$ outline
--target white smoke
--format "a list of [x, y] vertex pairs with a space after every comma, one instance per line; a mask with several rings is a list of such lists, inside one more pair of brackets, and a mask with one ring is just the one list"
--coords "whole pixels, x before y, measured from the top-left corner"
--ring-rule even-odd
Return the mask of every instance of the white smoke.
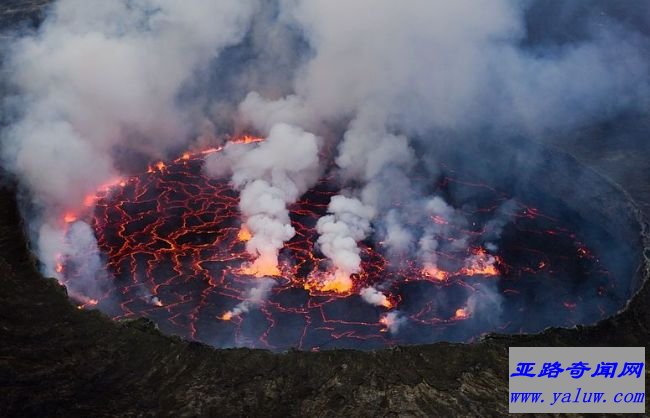
[[470, 236], [466, 233], [460, 233], [460, 227], [466, 227], [468, 222], [464, 215], [446, 202], [439, 195], [422, 201], [422, 213], [432, 218], [433, 222], [428, 222], [425, 227], [418, 243], [418, 257], [422, 264], [425, 271], [434, 272], [438, 271], [437, 258], [437, 252], [443, 247], [457, 251], [462, 251], [468, 248]]
[[21, 116], [4, 133], [2, 144], [2, 164], [13, 172], [32, 195], [34, 203], [42, 210], [42, 218], [31, 220], [40, 258], [48, 275], [52, 274], [55, 257], [67, 249], [61, 242], [64, 226], [60, 219], [65, 211], [82, 211], [84, 198], [118, 175], [116, 155], [134, 151], [150, 157], [161, 158], [171, 148], [185, 142], [198, 128], [202, 117], [194, 103], [179, 103], [179, 97], [185, 86], [227, 46], [239, 42], [247, 30], [247, 23], [258, 5], [257, 1], [225, 0], [199, 0], [189, 3], [170, 0], [118, 0], [109, 2], [98, 0], [59, 0], [53, 4], [46, 20], [36, 34], [24, 36], [16, 41], [5, 64], [5, 71], [21, 96], [11, 103]]
[[[539, 136], [549, 129], [573, 127], [600, 117], [604, 108], [622, 109], [633, 103], [647, 103], [649, 62], [638, 51], [646, 41], [637, 35], [618, 28], [601, 30], [589, 41], [547, 54], [531, 54], [520, 47], [526, 33], [520, 5], [506, 1], [488, 2], [462, 1], [448, 2], [417, 0], [406, 5], [386, 0], [354, 0], [344, 7], [325, 0], [295, 0], [282, 3], [282, 17], [303, 30], [313, 55], [296, 74], [293, 93], [275, 101], [256, 94], [248, 97], [241, 106], [242, 113], [255, 125], [262, 128], [285, 118], [297, 124], [312, 125], [314, 113], [320, 121], [352, 120], [338, 149], [336, 161], [344, 180], [356, 184], [352, 196], [371, 208], [375, 215], [374, 223], [385, 224], [386, 244], [390, 247], [403, 248], [413, 244], [415, 237], [408, 236], [402, 217], [385, 210], [391, 199], [391, 183], [380, 173], [392, 170], [407, 176], [416, 159], [405, 136], [391, 133], [421, 134], [425, 132], [472, 132], [482, 126]], [[327, 244], [333, 235], [345, 236], [345, 257], [338, 257], [342, 270], [356, 270], [356, 254], [343, 227], [340, 234], [332, 234], [332, 228], [323, 228], [328, 235], [324, 240]], [[429, 246], [435, 231], [426, 231], [420, 239]], [[328, 225], [341, 221], [329, 215], [320, 225]], [[467, 246], [467, 242], [460, 238], [454, 243], [458, 249]], [[626, 62], [610, 73], [610, 62]]]
[[[406, 137], [391, 135], [380, 129], [374, 130], [370, 119], [356, 119], [344, 136], [336, 162], [346, 180], [354, 182], [360, 180], [364, 185], [361, 189], [352, 189], [351, 196], [339, 195], [333, 197], [328, 208], [328, 214], [318, 221], [317, 230], [321, 235], [318, 242], [324, 254], [333, 262], [335, 270], [334, 277], [347, 281], [345, 277], [358, 272], [361, 260], [357, 243], [366, 238], [371, 229], [371, 221], [378, 213], [383, 215], [387, 205], [386, 192], [381, 175], [388, 169], [407, 170], [413, 165], [414, 158]], [[387, 244], [395, 249], [403, 249], [409, 246], [411, 238], [407, 231], [398, 223], [397, 217], [392, 216]]]
[[225, 149], [223, 154], [215, 154], [207, 159], [205, 168], [207, 175], [222, 176], [226, 172], [232, 172], [232, 184], [241, 191], [239, 206], [244, 219], [244, 225], [253, 236], [246, 244], [247, 251], [257, 258], [250, 268], [251, 273], [261, 276], [276, 273], [278, 262], [278, 254], [283, 245], [296, 234], [290, 223], [288, 205], [295, 202], [318, 179], [319, 171], [319, 162], [318, 157], [319, 141], [317, 137], [298, 128], [285, 124], [278, 124], [273, 127], [265, 141], [254, 145], [234, 145]]
[[[454, 235], [450, 225], [463, 228], [468, 223], [457, 208], [418, 189], [414, 174], [429, 141], [449, 141], [463, 153], [462, 135], [490, 135], [496, 142], [501, 134], [520, 133], [539, 139], [549, 132], [572, 129], [629, 109], [648, 108], [650, 96], [648, 38], [618, 23], [589, 29], [588, 39], [536, 50], [522, 48], [527, 36], [523, 10], [529, 4], [501, 0], [413, 1], [352, 0], [342, 4], [328, 0], [195, 0], [189, 3], [172, 0], [57, 0], [38, 33], [19, 38], [6, 58], [3, 67], [18, 95], [10, 100], [11, 113], [20, 115], [2, 135], [2, 162], [31, 194], [42, 215], [29, 221], [47, 275], [56, 275], [54, 263], [58, 256], [76, 253], [69, 245], [91, 248], [87, 227], [81, 238], [66, 244], [62, 214], [81, 210], [85, 196], [121, 175], [122, 157], [136, 154], [158, 159], [198, 135], [201, 143], [213, 140], [220, 121], [250, 125], [269, 138], [262, 144], [232, 145], [207, 159], [206, 171], [215, 177], [229, 175], [241, 194], [240, 209], [252, 237], [246, 248], [259, 264], [277, 266], [279, 249], [294, 235], [286, 208], [314, 183], [322, 168], [318, 156], [322, 131], [344, 132], [332, 140], [339, 144], [333, 162], [346, 191], [330, 200], [328, 214], [317, 222], [319, 249], [332, 261], [334, 277], [350, 288], [350, 275], [361, 271], [359, 242], [373, 234], [394, 254], [418, 247], [419, 261], [434, 268], [437, 264], [436, 251], [447, 245], [459, 251], [468, 247], [468, 237]], [[224, 63], [243, 75], [224, 87], [233, 96], [213, 98], [218, 92], [193, 88], [198, 79], [210, 79], [216, 60], [228, 46], [254, 49], [253, 61]], [[496, 250], [495, 243], [509, 218], [497, 216], [488, 226], [485, 246]], [[424, 218], [434, 216], [439, 220], [420, 229]], [[220, 115], [220, 110], [233, 108], [237, 114]]]
[[294, 95], [289, 96], [276, 100], [270, 100], [263, 98], [258, 92], [250, 92], [239, 106], [239, 110], [241, 117], [241, 122], [245, 124], [250, 124], [265, 134], [269, 132], [273, 126], [279, 123], [285, 123], [293, 125], [298, 125], [310, 130], [316, 129], [318, 125], [318, 120], [315, 112], [301, 102], [300, 98]]
[[410, 248], [414, 240], [414, 237], [410, 230], [404, 226], [399, 220], [399, 215], [397, 209], [392, 209], [387, 213], [386, 220], [386, 236], [383, 242], [390, 254], [406, 254]]
[[373, 287], [367, 287], [360, 290], [360, 295], [364, 301], [370, 304], [375, 306], [379, 306], [390, 307], [391, 305], [388, 299], [384, 294]]
[[333, 277], [344, 282], [349, 285], [349, 275], [359, 272], [361, 263], [360, 252], [357, 243], [367, 237], [371, 229], [370, 222], [374, 215], [373, 209], [365, 205], [358, 199], [338, 195], [331, 198], [328, 208], [330, 214], [319, 219], [317, 223], [317, 230], [320, 235], [318, 242], [319, 247], [325, 256], [333, 262], [336, 272]]
[[267, 278], [264, 279], [256, 280], [256, 285], [248, 290], [244, 295], [244, 300], [233, 308], [225, 313], [221, 318], [230, 319], [233, 317], [239, 316], [242, 314], [247, 313], [251, 310], [263, 304], [263, 302], [267, 300], [272, 288], [277, 284], [274, 280]]
[[484, 246], [489, 250], [495, 252], [498, 248], [496, 242], [500, 239], [504, 229], [512, 220], [518, 207], [517, 202], [511, 199], [503, 203], [496, 212], [495, 216], [485, 224], [482, 239], [485, 241]]
[[[65, 282], [70, 295], [84, 301], [90, 299], [98, 299], [106, 290], [105, 271], [92, 227], [83, 221], [77, 221], [71, 224], [65, 235], [61, 237], [58, 230], [44, 227], [41, 237], [44, 241], [41, 248], [45, 248], [53, 242], [57, 243], [55, 249], [56, 253], [48, 253], [59, 260], [65, 259], [68, 266], [76, 270], [75, 280]], [[48, 275], [63, 280], [60, 272], [55, 270], [47, 270]], [[57, 242], [60, 238], [63, 242]], [[49, 233], [55, 235], [50, 237]]]
[[498, 290], [495, 285], [483, 286], [469, 296], [467, 302], [466, 313], [471, 316], [476, 317], [481, 321], [487, 322], [491, 324], [496, 324], [500, 321], [500, 317], [502, 310], [502, 305], [504, 301], [503, 295]]
[[380, 320], [380, 323], [385, 326], [385, 330], [392, 334], [397, 334], [402, 326], [407, 322], [407, 318], [399, 311], [391, 311], [382, 316]]
[[[648, 40], [615, 24], [597, 27], [588, 41], [537, 54], [524, 50], [520, 45], [526, 34], [522, 10], [526, 5], [506, 1], [464, 0], [451, 2], [420, 0], [410, 1], [408, 6], [388, 0], [357, 0], [347, 3], [345, 8], [326, 0], [296, 0], [285, 3], [285, 13], [305, 32], [314, 56], [296, 76], [295, 92], [325, 119], [334, 119], [366, 112], [378, 114], [384, 124], [413, 132], [433, 128], [455, 131], [487, 124], [506, 126], [510, 129], [523, 128], [532, 133], [559, 124], [577, 124], [601, 115], [602, 109], [610, 105], [621, 109], [632, 102], [648, 104], [648, 61], [641, 52]], [[614, 61], [623, 64], [611, 66]]]
[[418, 257], [422, 264], [425, 271], [435, 271], [439, 268], [437, 262], [438, 258], [436, 251], [438, 250], [439, 243], [431, 229], [432, 228], [428, 228], [418, 242], [419, 246], [418, 253]]

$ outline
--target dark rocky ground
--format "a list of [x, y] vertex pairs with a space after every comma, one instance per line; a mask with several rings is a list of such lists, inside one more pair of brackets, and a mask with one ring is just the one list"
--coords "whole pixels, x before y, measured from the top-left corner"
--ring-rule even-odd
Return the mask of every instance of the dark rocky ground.
[[271, 353], [266, 351], [242, 349], [219, 350], [161, 335], [152, 324], [144, 320], [115, 323], [95, 311], [81, 311], [69, 302], [64, 289], [54, 280], [43, 278], [36, 269], [24, 239], [13, 193], [6, 188], [0, 192], [0, 416], [280, 416], [501, 416], [507, 413], [507, 346], [649, 346], [650, 310], [647, 305], [650, 287], [645, 286], [624, 312], [595, 326], [572, 329], [551, 329], [541, 334], [528, 336], [492, 336], [477, 344], [438, 344], [397, 348], [372, 352], [343, 351]]
[[[456, 416], [479, 417], [507, 415], [507, 351], [510, 346], [650, 346], [650, 287], [647, 282], [621, 313], [594, 326], [548, 330], [540, 334], [525, 336], [491, 336], [476, 344], [437, 344], [364, 352], [335, 350], [317, 353], [295, 352], [280, 354], [248, 349], [219, 350], [161, 335], [153, 325], [144, 320], [116, 323], [97, 312], [77, 310], [69, 301], [64, 290], [53, 280], [43, 278], [36, 269], [23, 234], [13, 189], [5, 185], [0, 191], [0, 417], [21, 416], [324, 416]], [[622, 131], [616, 127], [599, 127], [556, 145], [622, 186], [637, 204], [640, 218], [650, 217], [650, 152], [609, 133]], [[36, 6], [46, 1], [8, 1], [0, 5], [0, 19], [7, 19], [8, 10], [13, 10], [13, 19], [32, 16]], [[642, 117], [635, 125], [647, 134], [650, 122]], [[599, 146], [582, 141], [585, 137], [599, 138]]]
[[6, 28], [11, 27], [15, 29], [20, 26], [25, 27], [35, 26], [43, 17], [45, 6], [53, 0], [3, 0], [0, 5], [0, 28]]

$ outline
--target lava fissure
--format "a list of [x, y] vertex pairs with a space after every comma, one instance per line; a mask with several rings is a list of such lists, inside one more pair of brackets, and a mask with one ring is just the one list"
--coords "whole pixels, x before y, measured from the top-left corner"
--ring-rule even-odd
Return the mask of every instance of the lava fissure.
[[[225, 179], [213, 179], [203, 174], [204, 157], [221, 149], [212, 149], [196, 153], [186, 153], [174, 161], [156, 163], [145, 173], [110, 184], [88, 200], [93, 203], [92, 224], [105, 262], [109, 290], [101, 298], [84, 301], [81, 307], [96, 306], [118, 319], [144, 315], [155, 321], [163, 331], [217, 346], [247, 346], [280, 349], [292, 347], [311, 349], [340, 347], [373, 348], [402, 343], [417, 343], [444, 340], [466, 341], [489, 331], [516, 332], [534, 331], [549, 323], [520, 319], [542, 305], [544, 312], [562, 312], [558, 325], [571, 325], [583, 319], [575, 310], [580, 298], [573, 291], [576, 282], [587, 280], [601, 302], [593, 305], [599, 318], [610, 312], [615, 301], [607, 293], [616, 284], [599, 261], [558, 216], [529, 207], [493, 187], [479, 182], [443, 177], [431, 186], [441, 192], [461, 188], [481, 196], [480, 205], [458, 209], [471, 223], [465, 226], [439, 215], [430, 216], [430, 222], [445, 230], [445, 235], [436, 237], [452, 248], [459, 239], [470, 240], [466, 250], [431, 249], [429, 257], [436, 262], [426, 265], [407, 254], [387, 257], [381, 244], [370, 237], [360, 243], [361, 270], [351, 275], [352, 287], [324, 287], [318, 278], [331, 272], [331, 263], [318, 248], [317, 220], [326, 214], [330, 198], [337, 193], [336, 183], [326, 176], [288, 208], [295, 235], [281, 248], [277, 273], [260, 275], [244, 267], [254, 259], [245, 249], [251, 234], [242, 223], [237, 193]], [[513, 209], [498, 248], [488, 249], [484, 241], [487, 223], [505, 202], [510, 202]], [[75, 260], [60, 259], [59, 267], [66, 281], [76, 280]], [[65, 223], [71, 225], [81, 216], [66, 213]]]

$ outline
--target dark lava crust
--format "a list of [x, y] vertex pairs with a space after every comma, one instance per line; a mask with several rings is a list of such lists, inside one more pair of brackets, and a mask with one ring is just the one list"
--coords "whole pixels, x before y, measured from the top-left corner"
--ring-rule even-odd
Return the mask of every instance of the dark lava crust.
[[37, 270], [24, 238], [14, 194], [6, 188], [0, 192], [0, 416], [160, 416], [326, 416], [501, 416], [507, 414], [507, 348], [511, 346], [647, 346], [650, 339], [649, 285], [645, 284], [623, 312], [594, 326], [547, 330], [541, 334], [525, 336], [492, 335], [477, 344], [438, 344], [404, 347], [370, 352], [335, 350], [317, 353], [292, 351], [282, 355], [260, 350], [240, 349], [220, 350], [162, 335], [151, 322], [144, 320], [116, 323], [96, 311], [80, 311], [68, 300], [65, 290], [55, 280], [43, 278]]
[[[622, 312], [593, 326], [580, 326], [570, 329], [549, 329], [540, 334], [523, 336], [492, 335], [475, 344], [438, 344], [404, 347], [373, 352], [334, 350], [317, 353], [292, 351], [284, 354], [245, 349], [219, 350], [160, 334], [152, 323], [145, 320], [115, 323], [96, 311], [79, 311], [68, 299], [64, 289], [55, 280], [43, 278], [37, 270], [23, 234], [13, 189], [7, 186], [0, 190], [0, 416], [221, 416], [437, 416], [489, 417], [507, 415], [507, 351], [509, 346], [649, 346], [650, 337], [650, 287], [647, 280], [650, 270], [650, 235], [645, 221], [650, 215], [650, 181], [638, 173], [650, 173], [648, 158], [638, 158], [639, 150], [622, 148], [607, 151], [628, 158], [635, 169], [621, 173], [608, 166], [608, 159], [597, 151], [563, 144], [578, 159], [625, 186], [627, 192], [612, 186], [609, 194], [594, 196], [599, 202], [629, 196], [632, 211], [640, 220], [645, 259], [638, 277], [644, 284]], [[37, 2], [13, 2], [8, 4], [29, 4], [34, 10], [16, 9], [17, 16], [33, 16]], [[648, 130], [650, 121], [645, 116], [639, 124]]]
[[644, 220], [650, 212], [650, 191], [647, 186], [634, 188], [637, 206], [627, 192], [604, 180], [599, 194], [590, 196], [594, 204], [611, 206], [619, 224], [623, 222], [620, 208], [625, 207], [640, 228], [645, 251], [638, 279], [644, 284], [622, 312], [593, 326], [580, 326], [570, 329], [549, 329], [540, 334], [521, 336], [492, 335], [475, 344], [438, 344], [404, 347], [370, 352], [335, 350], [317, 353], [293, 351], [283, 354], [247, 349], [220, 350], [162, 335], [151, 322], [144, 320], [115, 323], [97, 311], [79, 311], [68, 299], [65, 290], [55, 280], [42, 278], [24, 236], [13, 189], [5, 186], [0, 192], [0, 416], [211, 416], [501, 416], [507, 414], [507, 351], [509, 346], [647, 346], [650, 339], [650, 287], [647, 282], [650, 253], [650, 235]]

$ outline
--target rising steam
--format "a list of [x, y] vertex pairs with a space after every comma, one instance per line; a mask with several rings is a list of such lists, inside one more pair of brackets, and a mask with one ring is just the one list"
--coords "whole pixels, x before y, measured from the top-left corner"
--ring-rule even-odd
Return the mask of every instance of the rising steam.
[[244, 296], [244, 300], [233, 308], [233, 309], [226, 312], [222, 315], [222, 319], [226, 320], [230, 320], [250, 311], [250, 310], [260, 306], [268, 297], [273, 287], [276, 283], [274, 280], [266, 278], [261, 280], [254, 286], [247, 291]]
[[[420, 263], [423, 273], [445, 281], [436, 256], [444, 247], [469, 251], [469, 237], [450, 239], [450, 229], [469, 222], [441, 196], [434, 196], [416, 174], [438, 172], [429, 148], [432, 143], [447, 143], [463, 154], [463, 137], [481, 135], [498, 144], [503, 135], [524, 135], [538, 140], [550, 133], [566, 132], [626, 111], [647, 107], [650, 98], [648, 35], [616, 19], [599, 26], [587, 24], [589, 35], [572, 43], [536, 44], [529, 37], [525, 15], [530, 4], [505, 1], [354, 0], [343, 3], [326, 0], [196, 0], [189, 2], [169, 0], [57, 0], [37, 32], [17, 35], [3, 67], [15, 94], [3, 104], [13, 119], [2, 135], [2, 162], [30, 195], [27, 219], [45, 275], [62, 278], [57, 267], [61, 257], [78, 260], [88, 272], [72, 290], [92, 298], [98, 295], [99, 258], [83, 259], [87, 253], [99, 254], [90, 226], [77, 218], [91, 210], [95, 191], [118, 181], [140, 163], [166, 158], [191, 147], [224, 145], [223, 152], [209, 155], [204, 170], [213, 177], [227, 176], [240, 193], [241, 237], [254, 261], [242, 269], [258, 278], [281, 274], [280, 251], [295, 234], [287, 209], [326, 172], [339, 179], [342, 191], [330, 200], [326, 214], [317, 223], [319, 249], [330, 262], [327, 272], [309, 279], [313, 289], [346, 293], [354, 290], [354, 275], [361, 273], [360, 243], [369, 239], [381, 244], [388, 256], [406, 255]], [[516, 203], [507, 201], [485, 228], [481, 251], [469, 254], [464, 269], [493, 269], [501, 232], [516, 209]], [[499, 311], [498, 294], [487, 289], [472, 296], [461, 316], [482, 310]], [[246, 312], [267, 296], [273, 283], [267, 280], [251, 291], [247, 300], [230, 312], [231, 316]], [[390, 308], [391, 303], [377, 288], [356, 289], [369, 304]], [[264, 136], [263, 142], [221, 144], [229, 133], [246, 131]], [[395, 334], [405, 325], [406, 317], [394, 310], [384, 317], [386, 329]], [[325, 158], [324, 147], [335, 150], [332, 158]], [[482, 157], [468, 153], [465, 164]]]
[[314, 135], [286, 124], [278, 124], [271, 129], [268, 138], [263, 142], [252, 146], [235, 144], [225, 148], [223, 153], [215, 154], [206, 160], [206, 173], [219, 177], [231, 172], [233, 185], [240, 190], [240, 209], [244, 218], [243, 228], [251, 234], [246, 244], [247, 251], [257, 259], [244, 269], [255, 276], [278, 275], [278, 254], [283, 245], [295, 235], [295, 231], [290, 222], [287, 205], [293, 203], [317, 180], [319, 172], [318, 155], [319, 141]]

